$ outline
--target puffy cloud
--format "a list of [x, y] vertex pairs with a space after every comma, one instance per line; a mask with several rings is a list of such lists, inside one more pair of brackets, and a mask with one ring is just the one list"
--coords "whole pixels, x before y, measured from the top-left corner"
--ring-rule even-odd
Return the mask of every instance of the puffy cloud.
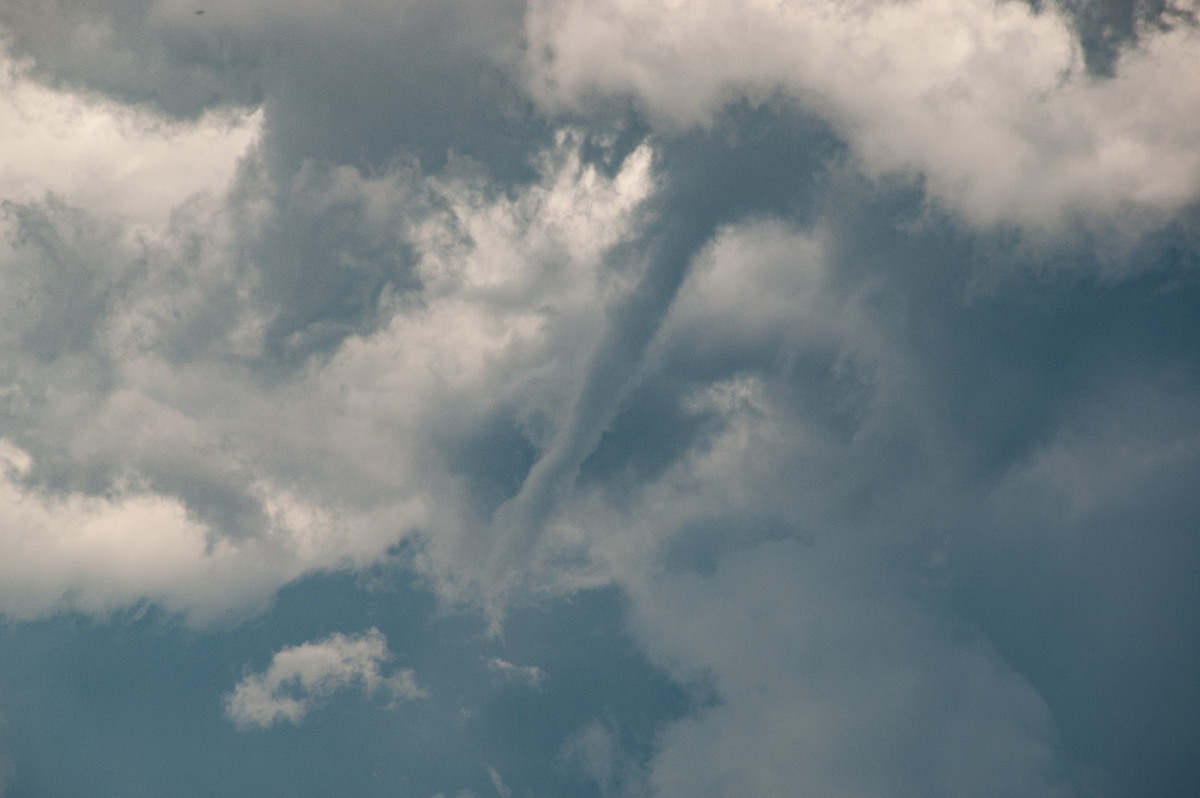
[[986, 227], [1012, 224], [1055, 232], [1074, 219], [1139, 230], [1157, 225], [1198, 197], [1200, 159], [1192, 143], [1200, 134], [1198, 104], [1200, 32], [1187, 22], [1149, 31], [1121, 54], [1111, 78], [1088, 74], [1069, 22], [1053, 5], [1038, 9], [1016, 2], [782, 3], [771, 0], [735, 5], [720, 2], [646, 3], [600, 0], [532, 2], [528, 20], [532, 86], [547, 108], [584, 107], [599, 93], [634, 94], [649, 113], [675, 126], [708, 125], [722, 107], [742, 97], [762, 103], [778, 93], [828, 118], [850, 144], [852, 153], [868, 174], [895, 172], [917, 175], [928, 192], [971, 221]]
[[[109, 496], [74, 493], [58, 496], [31, 488], [21, 479], [32, 461], [24, 451], [1, 441], [9, 468], [0, 486], [0, 548], [4, 586], [0, 591], [0, 607], [8, 618], [30, 619], [61, 611], [78, 611], [103, 617], [148, 599], [201, 625], [243, 616], [264, 606], [278, 587], [309, 571], [346, 565], [354, 555], [353, 532], [325, 511], [289, 494], [251, 485], [248, 495], [262, 503], [264, 528], [252, 537], [235, 538], [196, 519], [181, 500], [151, 492], [127, 489]], [[367, 544], [372, 557], [382, 554], [377, 544]]]
[[[611, 178], [581, 161], [579, 137], [566, 131], [542, 159], [542, 180], [513, 198], [488, 196], [467, 177], [430, 180], [408, 168], [369, 178], [349, 167], [301, 174], [288, 187], [306, 206], [284, 218], [344, 216], [349, 227], [330, 236], [352, 292], [364, 281], [378, 281], [378, 294], [345, 316], [343, 285], [320, 286], [245, 260], [245, 242], [273, 228], [277, 187], [248, 163], [228, 207], [200, 198], [181, 208], [170, 223], [141, 238], [126, 236], [121, 222], [55, 201], [9, 205], [9, 237], [3, 281], [11, 306], [0, 332], [10, 342], [3, 428], [26, 465], [7, 485], [13, 505], [39, 506], [37, 538], [72, 540], [74, 519], [148, 504], [166, 540], [177, 540], [171, 565], [121, 571], [92, 583], [60, 546], [50, 546], [33, 563], [10, 536], [8, 564], [41, 586], [32, 595], [14, 588], [0, 609], [23, 618], [65, 606], [102, 612], [149, 597], [199, 620], [257, 605], [277, 587], [308, 571], [368, 564], [418, 528], [429, 532], [431, 567], [449, 581], [480, 579], [463, 566], [491, 542], [472, 533], [520, 478], [528, 458], [561, 421], [557, 406], [573, 384], [606, 295], [626, 289], [600, 269], [605, 253], [629, 235], [632, 214], [650, 190], [650, 151], [640, 150]], [[391, 273], [337, 247], [378, 234], [375, 249], [409, 248], [411, 264], [403, 274]], [[270, 358], [308, 366], [265, 384], [254, 370]], [[518, 445], [512, 473], [492, 473], [490, 461], [475, 461], [478, 446], [507, 459]], [[421, 287], [419, 301], [407, 296], [406, 278]]]
[[418, 686], [411, 669], [398, 669], [385, 676], [380, 668], [393, 657], [383, 634], [373, 628], [360, 635], [350, 636], [336, 633], [324, 639], [282, 649], [273, 655], [271, 663], [264, 672], [248, 674], [225, 699], [226, 714], [239, 726], [267, 728], [278, 722], [299, 723], [307, 713], [334, 694], [352, 688], [357, 688], [369, 695], [379, 693], [386, 695], [393, 704], [427, 696]]

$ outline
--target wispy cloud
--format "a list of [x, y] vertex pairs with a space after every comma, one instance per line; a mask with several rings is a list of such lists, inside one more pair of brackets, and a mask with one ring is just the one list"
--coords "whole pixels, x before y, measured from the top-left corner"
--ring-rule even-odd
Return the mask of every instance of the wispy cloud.
[[488, 766], [487, 769], [488, 774], [497, 793], [502, 798], [509, 798], [512, 794], [512, 790], [506, 786], [500, 774], [495, 768]]
[[506, 681], [519, 683], [532, 688], [538, 688], [546, 677], [546, 673], [536, 666], [518, 666], [499, 658], [493, 657], [487, 661], [487, 665], [490, 670], [498, 674]]

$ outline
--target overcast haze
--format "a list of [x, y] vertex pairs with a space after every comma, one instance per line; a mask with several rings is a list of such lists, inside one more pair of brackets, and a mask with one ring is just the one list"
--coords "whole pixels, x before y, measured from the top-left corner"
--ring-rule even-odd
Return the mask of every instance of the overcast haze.
[[0, 794], [9, 798], [172, 796], [399, 796], [417, 798], [962, 798], [1192, 798], [1200, 793], [1200, 94], [1200, 8], [1194, 1], [794, 0], [1, 0], [0, 34]]

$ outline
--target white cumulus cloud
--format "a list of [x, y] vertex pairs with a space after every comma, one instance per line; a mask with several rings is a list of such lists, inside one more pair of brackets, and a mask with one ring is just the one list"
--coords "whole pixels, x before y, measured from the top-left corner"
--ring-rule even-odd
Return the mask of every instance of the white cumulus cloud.
[[417, 685], [412, 669], [399, 669], [385, 675], [381, 667], [392, 658], [385, 636], [373, 627], [362, 635], [350, 636], [336, 633], [320, 640], [282, 649], [274, 655], [266, 672], [247, 675], [225, 699], [226, 714], [239, 726], [266, 728], [278, 722], [299, 723], [309, 711], [337, 692], [357, 688], [368, 694], [382, 694], [394, 703], [424, 697], [428, 694]]

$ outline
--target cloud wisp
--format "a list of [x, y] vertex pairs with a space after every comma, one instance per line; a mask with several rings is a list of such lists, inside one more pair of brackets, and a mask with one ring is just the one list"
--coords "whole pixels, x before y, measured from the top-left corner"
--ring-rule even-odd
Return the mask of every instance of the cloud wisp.
[[530, 688], [537, 689], [547, 677], [546, 673], [538, 667], [532, 665], [524, 666], [516, 665], [498, 657], [494, 657], [487, 660], [487, 666], [489, 670], [497, 674], [506, 682], [517, 683]]

